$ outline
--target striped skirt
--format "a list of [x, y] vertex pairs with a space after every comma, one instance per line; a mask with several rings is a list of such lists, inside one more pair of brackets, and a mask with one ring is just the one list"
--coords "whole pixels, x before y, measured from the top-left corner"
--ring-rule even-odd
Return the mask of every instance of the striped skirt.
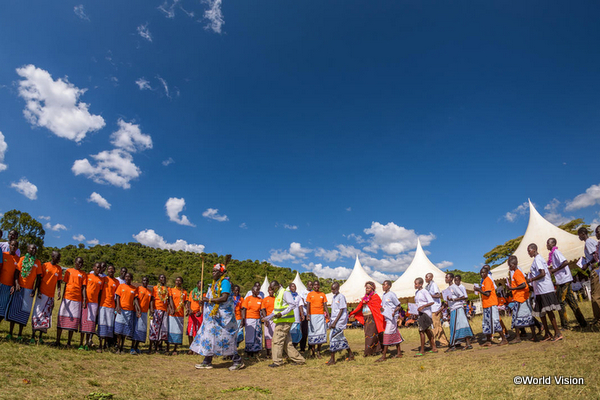
[[38, 296], [36, 299], [34, 307], [32, 314], [32, 324], [33, 330], [39, 330], [37, 331], [47, 332], [47, 329], [51, 328], [52, 324], [52, 314], [54, 306], [54, 299], [47, 296], [41, 293], [41, 298]]
[[148, 326], [148, 313], [146, 312], [141, 314], [140, 318], [136, 318], [135, 329], [133, 339], [142, 343], [146, 342]]
[[131, 339], [133, 336], [135, 325], [135, 311], [129, 310], [121, 310], [121, 313], [117, 313], [115, 318], [114, 325], [114, 333], [118, 335], [123, 335]]
[[59, 310], [58, 319], [58, 328], [66, 330], [74, 331], [78, 331], [80, 327], [81, 311], [81, 302], [67, 299], [63, 299], [60, 306]]
[[96, 329], [96, 324], [98, 313], [98, 309], [99, 307], [97, 303], [87, 303], [86, 308], [82, 309], [81, 330], [82, 333], [89, 333], [93, 334], [96, 332], [95, 327]]
[[152, 341], [167, 340], [168, 336], [168, 317], [166, 311], [162, 310], [155, 310], [153, 316], [152, 320], [150, 324], [150, 328], [149, 339]]
[[30, 317], [33, 303], [32, 289], [27, 289], [21, 288], [21, 290], [14, 292], [9, 302], [6, 318], [8, 321], [15, 322], [21, 325], [26, 325]]
[[10, 298], [10, 292], [11, 286], [8, 286], [0, 283], [0, 317], [4, 318], [6, 317], [6, 313], [8, 309], [8, 305]]
[[100, 306], [98, 314], [98, 322], [97, 333], [99, 337], [104, 338], [113, 338], [114, 336], [115, 312], [115, 308], [101, 307]]
[[184, 317], [174, 316], [169, 315], [168, 320], [168, 337], [167, 342], [173, 344], [182, 344], [183, 338], [183, 333]]

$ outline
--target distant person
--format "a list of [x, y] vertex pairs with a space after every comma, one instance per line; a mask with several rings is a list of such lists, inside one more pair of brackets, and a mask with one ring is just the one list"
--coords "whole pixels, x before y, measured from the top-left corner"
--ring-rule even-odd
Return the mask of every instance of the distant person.
[[333, 365], [336, 363], [335, 354], [347, 349], [348, 355], [346, 361], [354, 361], [354, 356], [344, 333], [347, 326], [348, 318], [347, 304], [345, 296], [339, 292], [339, 283], [335, 282], [331, 285], [332, 296], [331, 319], [329, 324], [330, 332], [329, 338], [330, 344], [329, 349], [331, 353], [330, 359], [325, 365]]
[[139, 347], [139, 343], [145, 343], [147, 338], [148, 324], [148, 313], [150, 304], [153, 300], [152, 291], [148, 288], [149, 280], [147, 276], [142, 277], [142, 285], [137, 288], [138, 292], [137, 296], [140, 309], [140, 316], [136, 318], [134, 334], [133, 333], [134, 344], [133, 348], [137, 354], [141, 354]]
[[[10, 242], [14, 241], [18, 241], [19, 233], [14, 230], [10, 230], [8, 234], [7, 241], [5, 242], [0, 242], [0, 249], [4, 254], [4, 252], [9, 253], [10, 251]], [[19, 257], [21, 257], [21, 253], [19, 249], [17, 247], [16, 254]], [[2, 232], [0, 229], [0, 239], [2, 236]]]
[[321, 345], [327, 341], [327, 329], [326, 320], [329, 316], [327, 306], [327, 299], [325, 293], [320, 292], [320, 283], [316, 280], [313, 284], [313, 291], [309, 293], [306, 300], [308, 309], [307, 318], [309, 322], [308, 344], [313, 357], [321, 358]]
[[252, 295], [244, 299], [242, 309], [242, 318], [245, 329], [245, 352], [248, 357], [256, 357], [258, 358], [262, 349], [262, 327], [260, 311], [262, 307], [262, 303], [263, 299], [260, 296], [260, 286], [255, 285], [252, 289]]
[[243, 303], [243, 299], [240, 294], [240, 285], [234, 285], [232, 289], [233, 289], [233, 297], [235, 309], [235, 314], [236, 320], [238, 327], [238, 331], [236, 339], [238, 344], [244, 341], [244, 330], [242, 326], [242, 315], [241, 311]]
[[577, 275], [573, 278], [573, 282], [571, 284], [571, 288], [575, 296], [577, 296], [577, 299], [581, 302], [582, 298], [580, 291], [584, 288], [583, 287], [579, 279], [579, 275]]
[[[562, 340], [563, 337], [557, 325], [556, 319], [553, 311], [560, 311], [560, 304], [556, 295], [549, 271], [545, 260], [539, 255], [537, 245], [532, 243], [527, 247], [528, 255], [534, 259], [530, 268], [528, 283], [532, 283], [535, 295], [535, 303], [532, 314], [536, 317], [541, 317], [545, 333], [543, 341], [555, 341]], [[554, 329], [555, 333], [554, 337], [551, 336], [548, 327], [546, 316], [549, 317]]]
[[127, 272], [124, 278], [125, 282], [118, 287], [116, 291], [116, 315], [114, 327], [114, 331], [118, 339], [117, 346], [118, 354], [124, 354], [124, 343], [126, 338], [132, 338], [132, 345], [130, 351], [130, 355], [138, 355], [134, 348], [133, 338], [135, 327], [135, 319], [141, 317], [141, 312], [139, 306], [138, 292], [137, 288], [131, 284], [133, 277], [131, 273]]
[[479, 292], [482, 297], [483, 316], [482, 323], [482, 329], [487, 338], [486, 342], [481, 346], [488, 347], [492, 345], [492, 337], [495, 332], [499, 333], [502, 339], [499, 346], [508, 345], [508, 341], [500, 324], [500, 318], [498, 308], [498, 300], [492, 279], [488, 275], [488, 271], [486, 268], [482, 268], [480, 272], [483, 282], [481, 287], [475, 287], [475, 293]]
[[303, 354], [306, 350], [306, 348], [308, 337], [308, 329], [309, 323], [306, 317], [308, 312], [306, 300], [308, 295], [312, 290], [313, 286], [313, 282], [308, 280], [306, 287], [307, 289], [300, 293], [299, 294], [303, 300], [302, 305], [303, 312], [304, 318], [301, 322], [301, 329], [302, 337], [300, 341], [299, 347], [300, 347], [299, 351]]
[[[169, 315], [167, 349], [167, 354], [172, 355], [177, 355], [177, 346], [182, 345], [183, 339], [184, 318], [186, 311], [189, 315], [188, 292], [182, 288], [183, 278], [178, 276], [175, 280], [175, 286], [169, 289]], [[173, 344], [173, 350], [170, 354], [170, 344]]]
[[457, 350], [457, 346], [463, 339], [466, 343], [466, 347], [462, 350], [469, 350], [473, 348], [471, 344], [471, 339], [474, 335], [469, 323], [463, 304], [468, 298], [466, 294], [462, 292], [455, 282], [455, 277], [453, 273], [447, 273], [445, 277], [445, 282], [449, 285], [450, 295], [448, 299], [448, 309], [450, 313], [450, 337], [449, 346], [446, 352], [451, 352]]
[[166, 341], [168, 337], [168, 317], [169, 291], [166, 285], [166, 277], [164, 274], [160, 274], [158, 278], [158, 283], [153, 288], [153, 297], [154, 301], [150, 306], [151, 324], [150, 322], [149, 337], [150, 342], [149, 353], [152, 354], [158, 352], [160, 347], [162, 350], [162, 343]]
[[51, 262], [44, 263], [42, 266], [42, 275], [38, 295], [35, 302], [32, 315], [32, 338], [35, 342], [35, 333], [39, 331], [39, 338], [38, 343], [43, 345], [42, 334], [52, 327], [52, 317], [54, 306], [54, 299], [56, 294], [58, 295], [57, 299], [60, 300], [62, 275], [62, 269], [59, 263], [62, 255], [56, 250], [51, 253]]
[[547, 248], [550, 252], [548, 259], [549, 272], [553, 274], [556, 282], [556, 294], [559, 300], [561, 308], [558, 312], [562, 329], [569, 329], [569, 324], [566, 309], [567, 304], [571, 309], [581, 328], [587, 327], [587, 322], [581, 311], [573, 294], [571, 287], [571, 283], [573, 279], [571, 271], [568, 265], [568, 261], [561, 253], [557, 246], [557, 242], [555, 238], [549, 238], [547, 241]]
[[[259, 296], [262, 300], [265, 296], [265, 294], [260, 290], [261, 286], [261, 283], [259, 282], [255, 282], [253, 286], [258, 286], [259, 290]], [[252, 296], [253, 291], [251, 288], [246, 294], [244, 298], [246, 298], [250, 296]]]
[[[578, 235], [580, 240], [585, 242], [584, 249], [584, 261], [582, 269], [589, 271], [589, 277], [591, 289], [591, 300], [594, 320], [593, 324], [597, 323], [600, 319], [600, 268], [598, 267], [600, 258], [600, 231], [599, 227], [596, 227], [595, 231], [595, 235], [598, 240], [592, 238], [588, 236], [588, 230], [584, 227], [578, 228]], [[592, 267], [596, 264], [596, 268]]]
[[432, 307], [433, 332], [436, 345], [444, 346], [448, 346], [448, 340], [446, 336], [443, 328], [441, 319], [442, 315], [441, 310], [441, 300], [442, 296], [440, 291], [438, 285], [434, 282], [432, 273], [427, 273], [425, 277], [426, 286], [425, 288], [431, 295], [434, 301], [434, 305]]
[[424, 355], [425, 351], [425, 335], [429, 339], [431, 346], [429, 353], [436, 353], [438, 352], [431, 328], [432, 327], [431, 308], [434, 303], [433, 299], [428, 291], [423, 289], [424, 280], [420, 277], [415, 279], [414, 283], [414, 287], [416, 291], [415, 296], [415, 301], [419, 314], [417, 322], [418, 323], [420, 339], [421, 342], [420, 351], [416, 353], [415, 357], [420, 357]]
[[365, 294], [359, 303], [349, 316], [354, 316], [357, 321], [363, 325], [365, 340], [364, 357], [374, 355], [381, 352], [382, 336], [385, 329], [385, 320], [380, 310], [382, 302], [380, 296], [375, 292], [376, 287], [374, 282], [370, 281], [365, 283]]
[[119, 284], [124, 284], [125, 282], [125, 275], [127, 274], [128, 270], [126, 267], [122, 267], [120, 271], [120, 273], [119, 277], [117, 277]]
[[[188, 318], [187, 330], [188, 340], [188, 345], [191, 346], [192, 342], [198, 331], [202, 323], [202, 300], [201, 296], [202, 290], [202, 281], [198, 281], [196, 286], [189, 294], [189, 298], [190, 308]], [[193, 354], [193, 351], [189, 350], [187, 354]]]
[[118, 280], [115, 277], [115, 267], [112, 265], [108, 265], [107, 270], [107, 276], [104, 278], [103, 289], [101, 293], [100, 304], [98, 315], [98, 328], [97, 332], [100, 343], [97, 351], [101, 352], [114, 342], [115, 314], [116, 303], [115, 302], [115, 298], [117, 290], [120, 285]]
[[[81, 322], [83, 295], [83, 287], [87, 276], [82, 270], [84, 266], [83, 258], [77, 256], [74, 267], [66, 270], [63, 275], [64, 286], [62, 300], [58, 314], [57, 333], [56, 346], [60, 346], [61, 335], [63, 330], [68, 330], [67, 348], [71, 348], [71, 342], [73, 333], [79, 331]], [[84, 343], [80, 342], [80, 346]]]
[[[17, 268], [20, 257], [16, 253], [19, 243], [15, 240], [10, 242], [9, 252], [2, 252], [2, 266], [0, 269], [0, 322], [5, 318], [7, 313], [9, 300], [12, 295], [19, 286], [18, 282], [19, 280], [19, 274]], [[8, 336], [7, 339], [11, 339]]]
[[91, 272], [86, 277], [84, 281], [83, 294], [83, 300], [81, 326], [80, 333], [85, 336], [83, 349], [88, 350], [91, 345], [92, 336], [96, 333], [96, 325], [98, 316], [101, 294], [104, 284], [104, 279], [100, 277], [99, 278], [100, 262], [95, 263]]
[[382, 306], [381, 311], [385, 319], [385, 329], [383, 334], [382, 349], [382, 355], [376, 362], [386, 361], [387, 350], [389, 346], [396, 346], [396, 358], [401, 358], [402, 354], [400, 344], [404, 341], [398, 329], [398, 317], [401, 306], [396, 294], [390, 291], [392, 284], [391, 280], [384, 280], [383, 285]]
[[298, 307], [294, 308], [294, 314], [295, 320], [291, 328], [290, 333], [292, 338], [292, 342], [295, 348], [302, 339], [301, 324], [302, 321], [305, 317], [302, 306], [304, 302], [303, 298], [297, 293], [297, 289], [296, 284], [292, 283], [289, 285], [289, 289], [292, 294], [293, 298], [296, 303]]
[[[269, 321], [264, 322], [264, 336], [265, 344], [264, 346], [266, 350], [267, 357], [271, 357], [272, 341], [273, 336], [275, 327], [275, 323], [271, 320], [267, 320]], [[274, 306], [275, 300], [273, 289], [269, 286], [268, 292], [268, 296], [263, 299], [261, 307], [261, 318], [263, 319], [267, 316], [273, 313]]]
[[[23, 329], [27, 324], [30, 317], [34, 298], [40, 284], [42, 272], [41, 262], [36, 257], [38, 247], [33, 244], [29, 244], [27, 250], [27, 254], [20, 258], [17, 267], [18, 275], [18, 286], [10, 299], [6, 316], [7, 321], [10, 321], [10, 330], [9, 335], [12, 339], [15, 323], [19, 325], [19, 331], [17, 339], [21, 342]], [[31, 338], [35, 343], [35, 338]]]
[[537, 341], [535, 333], [534, 320], [532, 314], [532, 309], [529, 300], [529, 291], [525, 276], [518, 268], [518, 260], [516, 256], [512, 255], [508, 259], [508, 264], [510, 272], [510, 283], [507, 288], [512, 294], [512, 302], [508, 304], [512, 311], [512, 327], [516, 333], [516, 338], [512, 343], [521, 343], [521, 328], [530, 327], [532, 335], [531, 340]]

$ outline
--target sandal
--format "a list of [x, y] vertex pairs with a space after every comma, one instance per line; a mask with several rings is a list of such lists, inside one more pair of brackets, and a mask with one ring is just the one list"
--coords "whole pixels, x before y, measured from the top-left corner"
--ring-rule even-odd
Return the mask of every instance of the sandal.
[[555, 342], [556, 342], [564, 339], [565, 338], [561, 335], [562, 336], [556, 336], [550, 341]]
[[553, 337], [551, 336], [547, 336], [545, 337], [540, 341], [544, 342], [551, 341], [553, 340]]
[[423, 354], [419, 352], [415, 354], [414, 357], [423, 357]]
[[355, 361], [355, 357], [354, 356], [352, 357], [348, 357], [344, 360], [347, 361]]
[[428, 353], [438, 353], [438, 352], [437, 348], [436, 350], [429, 350]]

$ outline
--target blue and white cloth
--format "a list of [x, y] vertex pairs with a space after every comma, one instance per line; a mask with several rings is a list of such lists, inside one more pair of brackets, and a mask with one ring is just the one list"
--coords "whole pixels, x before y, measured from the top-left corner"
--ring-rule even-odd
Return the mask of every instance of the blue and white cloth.
[[463, 307], [454, 309], [450, 313], [450, 346], [452, 347], [456, 345], [459, 341], [463, 341], [465, 338], [469, 338], [474, 336], [471, 328], [465, 311]]
[[487, 335], [497, 332], [502, 332], [502, 328], [500, 322], [500, 318], [497, 306], [492, 306], [483, 309], [482, 332]]
[[33, 305], [32, 289], [26, 289], [22, 288], [18, 291], [15, 290], [9, 301], [6, 317], [7, 321], [15, 322], [21, 325], [27, 325], [27, 323], [31, 314], [31, 310]]
[[316, 345], [326, 343], [327, 339], [326, 330], [325, 316], [322, 314], [312, 314], [310, 316], [308, 338], [308, 345]]
[[135, 325], [135, 312], [131, 310], [121, 310], [121, 314], [117, 313], [115, 318], [114, 325], [114, 333], [119, 335], [123, 335], [127, 337], [133, 337]]
[[521, 303], [514, 301], [508, 304], [508, 306], [511, 311], [512, 320], [512, 324], [511, 328], [517, 328], [526, 327], [534, 325], [534, 320], [532, 314], [532, 309], [529, 303], [529, 300], [524, 301], [526, 302]]

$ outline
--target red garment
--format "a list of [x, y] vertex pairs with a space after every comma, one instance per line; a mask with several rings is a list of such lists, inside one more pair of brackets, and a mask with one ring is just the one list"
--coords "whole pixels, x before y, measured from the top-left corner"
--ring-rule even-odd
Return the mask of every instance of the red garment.
[[[381, 313], [381, 298], [375, 293], [366, 304], [369, 308], [372, 314], [378, 333], [384, 332], [385, 328], [385, 321], [384, 317]], [[364, 301], [361, 301], [358, 305], [355, 310], [351, 312], [349, 316], [354, 316], [360, 323], [364, 325], [364, 317], [362, 311]]]

